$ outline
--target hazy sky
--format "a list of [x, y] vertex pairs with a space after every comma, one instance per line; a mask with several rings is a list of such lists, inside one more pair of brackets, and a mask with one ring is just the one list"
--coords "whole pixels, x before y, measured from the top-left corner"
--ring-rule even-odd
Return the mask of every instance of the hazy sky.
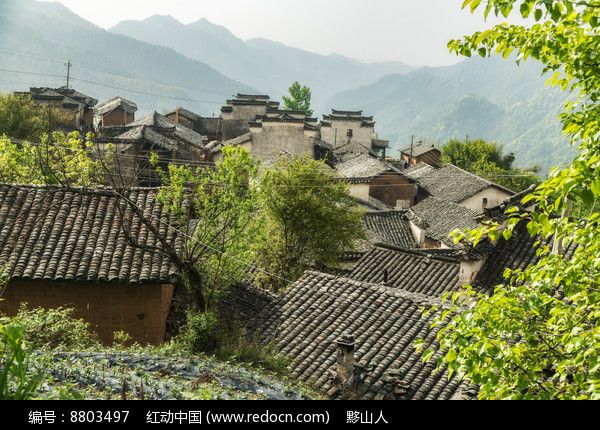
[[364, 60], [399, 60], [414, 65], [442, 65], [458, 62], [458, 58], [447, 53], [446, 43], [450, 38], [488, 27], [496, 21], [490, 19], [486, 24], [480, 12], [474, 15], [460, 9], [463, 0], [222, 0], [59, 0], [66, 6], [82, 17], [104, 28], [109, 28], [124, 19], [143, 19], [155, 14], [170, 15], [185, 23], [192, 22], [203, 17], [216, 24], [223, 25], [243, 39], [262, 37], [282, 42], [288, 45], [324, 54], [337, 53]]

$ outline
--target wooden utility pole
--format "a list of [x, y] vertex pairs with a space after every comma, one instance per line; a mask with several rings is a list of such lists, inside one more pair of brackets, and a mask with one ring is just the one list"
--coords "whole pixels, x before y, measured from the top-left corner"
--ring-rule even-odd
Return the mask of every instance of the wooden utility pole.
[[65, 66], [67, 67], [66, 84], [66, 88], [69, 89], [70, 83], [70, 69], [72, 65], [72, 64], [69, 59], [66, 64], [65, 62]]

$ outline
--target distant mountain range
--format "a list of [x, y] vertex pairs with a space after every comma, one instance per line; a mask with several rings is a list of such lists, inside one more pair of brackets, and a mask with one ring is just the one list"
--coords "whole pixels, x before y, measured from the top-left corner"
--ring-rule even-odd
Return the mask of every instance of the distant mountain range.
[[154, 110], [161, 111], [180, 105], [204, 115], [219, 114], [219, 107], [234, 93], [267, 93], [279, 101], [292, 81], [298, 80], [312, 87], [314, 112], [321, 115], [331, 109], [363, 109], [367, 115], [375, 115], [379, 136], [391, 140], [395, 149], [408, 145], [411, 135], [429, 142], [444, 143], [448, 138], [469, 136], [496, 140], [517, 155], [517, 163], [524, 165], [538, 164], [545, 169], [569, 159], [572, 153], [561, 134], [556, 118], [565, 99], [565, 94], [545, 87], [538, 65], [531, 63], [517, 67], [513, 61], [504, 62], [500, 59], [470, 59], [453, 66], [415, 69], [400, 62], [366, 64], [340, 55], [320, 55], [264, 39], [241, 40], [225, 28], [203, 19], [186, 25], [168, 16], [154, 16], [142, 21], [125, 21], [106, 31], [79, 17], [60, 4], [27, 0], [0, 0], [0, 91], [26, 90], [30, 86], [59, 86], [64, 84], [65, 62], [69, 58], [73, 64], [71, 71], [73, 87], [102, 101], [118, 94], [137, 102], [141, 114]]
[[427, 142], [443, 143], [452, 138], [482, 138], [496, 141], [504, 145], [506, 151], [514, 152], [517, 157], [516, 163], [522, 166], [538, 165], [546, 171], [552, 166], [569, 160], [573, 153], [562, 135], [560, 125], [557, 118], [567, 97], [565, 93], [545, 86], [546, 77], [541, 76], [541, 66], [537, 63], [527, 63], [517, 66], [512, 58], [504, 62], [500, 57], [486, 58], [473, 58], [452, 66], [432, 68], [423, 68], [404, 74], [394, 74], [386, 76], [371, 84], [337, 94], [327, 103], [332, 106], [342, 106], [348, 109], [363, 109], [376, 117], [378, 131], [396, 145], [394, 149], [401, 149], [409, 144], [412, 135]]
[[207, 64], [191, 59], [171, 49], [146, 43], [107, 31], [86, 21], [58, 3], [40, 2], [29, 0], [0, 0], [0, 69], [0, 90], [26, 90], [30, 86], [64, 86], [66, 70], [64, 63], [69, 58], [73, 64], [71, 71], [73, 87], [102, 101], [119, 94], [136, 102], [142, 111], [162, 110], [182, 105], [204, 114], [217, 114], [225, 99], [238, 92], [255, 93], [257, 89], [223, 75]]
[[281, 43], [259, 38], [245, 41], [235, 36], [225, 27], [213, 24], [204, 19], [185, 25], [170, 16], [160, 16], [156, 15], [142, 21], [123, 21], [108, 31], [124, 35], [146, 42], [171, 48], [188, 57], [208, 64], [227, 76], [252, 86], [278, 99], [285, 95], [290, 84], [295, 80], [311, 87], [313, 94], [313, 104], [317, 111], [327, 110], [325, 104], [335, 93], [370, 83], [390, 73], [402, 73], [415, 69], [400, 62], [393, 62], [366, 64], [337, 54], [321, 55], [288, 46]]

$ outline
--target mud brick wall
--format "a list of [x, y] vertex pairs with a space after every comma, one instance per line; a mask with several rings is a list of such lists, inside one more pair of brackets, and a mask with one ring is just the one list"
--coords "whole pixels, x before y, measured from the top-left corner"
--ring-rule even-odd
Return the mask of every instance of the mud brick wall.
[[89, 322], [102, 341], [108, 345], [112, 342], [114, 332], [122, 330], [128, 333], [137, 343], [157, 345], [163, 342], [165, 338], [166, 322], [174, 289], [173, 284], [139, 284], [119, 285], [103, 283], [27, 281], [11, 281], [5, 289], [0, 306], [0, 312], [10, 316], [15, 316], [21, 303], [26, 302], [29, 308], [42, 307], [48, 308], [69, 307], [76, 308], [75, 316]]

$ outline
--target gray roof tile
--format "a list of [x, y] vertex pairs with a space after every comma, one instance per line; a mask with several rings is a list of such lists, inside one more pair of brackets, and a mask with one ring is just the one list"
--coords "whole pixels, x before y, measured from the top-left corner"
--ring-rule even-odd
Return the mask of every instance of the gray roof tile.
[[[108, 190], [71, 189], [49, 186], [17, 186], [0, 184], [0, 265], [5, 267], [11, 279], [80, 281], [134, 283], [147, 282], [173, 282], [179, 272], [158, 239], [133, 212], [127, 203]], [[180, 253], [182, 249], [175, 232], [167, 226], [168, 218], [156, 198], [157, 189], [130, 189], [125, 196], [146, 213], [156, 227], [167, 235], [167, 239]], [[135, 244], [128, 238], [127, 231], [135, 236]]]

